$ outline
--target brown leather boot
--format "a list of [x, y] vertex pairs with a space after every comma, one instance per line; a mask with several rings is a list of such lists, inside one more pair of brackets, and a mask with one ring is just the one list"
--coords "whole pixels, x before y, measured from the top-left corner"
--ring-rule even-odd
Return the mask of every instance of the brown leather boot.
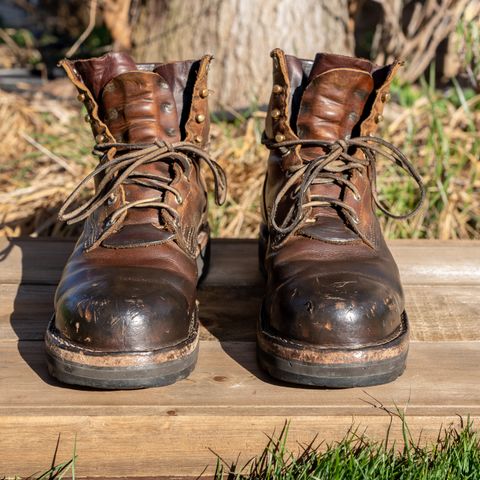
[[300, 60], [277, 49], [272, 52], [274, 84], [267, 116], [264, 143], [271, 150], [264, 188], [264, 223], [261, 229], [260, 248], [261, 260], [268, 277], [265, 297], [258, 329], [259, 362], [272, 376], [290, 382], [328, 387], [351, 387], [390, 382], [403, 372], [408, 350], [408, 326], [398, 269], [386, 245], [375, 215], [376, 206], [388, 213], [377, 198], [375, 187], [376, 156], [382, 155], [407, 171], [419, 185], [423, 201], [424, 188], [414, 168], [394, 145], [374, 136], [385, 103], [389, 98], [388, 89], [399, 62], [381, 68], [366, 60], [328, 54], [318, 54], [314, 61]]
[[[96, 141], [94, 152], [100, 159], [99, 166], [81, 182], [62, 207], [60, 218], [72, 223], [85, 220], [84, 230], [64, 270], [55, 298], [55, 315], [46, 333], [46, 344], [50, 373], [63, 382], [105, 389], [136, 388], [169, 384], [188, 375], [194, 367], [198, 350], [198, 308], [196, 300], [197, 281], [205, 271], [208, 259], [207, 193], [200, 166], [203, 162], [214, 174], [217, 203], [223, 203], [226, 187], [224, 171], [206, 153], [209, 137], [207, 71], [212, 57], [206, 56], [197, 61], [137, 65], [127, 54], [112, 53], [96, 59], [61, 62], [79, 92], [78, 99], [85, 103]], [[87, 182], [93, 179], [96, 187], [94, 197], [79, 205], [76, 201]]]

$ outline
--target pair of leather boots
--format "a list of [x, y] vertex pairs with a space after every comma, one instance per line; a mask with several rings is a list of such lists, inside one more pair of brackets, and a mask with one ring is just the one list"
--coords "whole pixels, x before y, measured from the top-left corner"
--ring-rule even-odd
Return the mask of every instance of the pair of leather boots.
[[[49, 372], [63, 382], [104, 389], [140, 388], [170, 384], [190, 374], [197, 360], [199, 323], [196, 288], [209, 263], [209, 228], [207, 218], [207, 190], [201, 164], [213, 173], [216, 203], [224, 202], [226, 191], [226, 175], [220, 166], [208, 156], [209, 122], [207, 74], [212, 57], [207, 55], [198, 60], [167, 63], [137, 64], [125, 53], [111, 53], [99, 58], [61, 62], [86, 108], [96, 142], [94, 152], [99, 158], [99, 166], [80, 183], [61, 209], [60, 218], [71, 223], [85, 220], [84, 230], [64, 270], [55, 298], [55, 314], [45, 335]], [[266, 277], [266, 292], [258, 323], [258, 357], [260, 365], [275, 378], [289, 382], [327, 387], [349, 387], [383, 383], [395, 379], [404, 370], [408, 347], [408, 326], [398, 269], [384, 241], [375, 213], [376, 207], [389, 213], [377, 198], [375, 184], [376, 157], [382, 155], [407, 171], [425, 191], [416, 170], [394, 146], [374, 136], [398, 63], [380, 67], [366, 60], [330, 54], [318, 54], [313, 61], [295, 58], [278, 49], [273, 51], [273, 83], [263, 142], [270, 151], [262, 201], [263, 221], [260, 230], [260, 266]], [[93, 179], [96, 191], [91, 199], [80, 202], [83, 189]]]

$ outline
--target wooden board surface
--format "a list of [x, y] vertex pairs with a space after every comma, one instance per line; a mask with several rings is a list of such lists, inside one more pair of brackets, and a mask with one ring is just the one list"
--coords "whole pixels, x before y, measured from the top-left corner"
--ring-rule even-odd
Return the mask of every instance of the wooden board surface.
[[[73, 246], [72, 242], [23, 239], [0, 243], [0, 475], [26, 475], [48, 467], [60, 433], [59, 461], [71, 455], [75, 434], [79, 459], [76, 472], [81, 476], [109, 478], [127, 476], [144, 477], [197, 476], [208, 463], [211, 471], [216, 459], [210, 448], [231, 462], [240, 452], [244, 461], [261, 451], [266, 442], [266, 435], [280, 429], [286, 420], [290, 420], [290, 446], [295, 450], [297, 442], [308, 443], [316, 435], [328, 441], [338, 440], [353, 423], [377, 439], [383, 439], [390, 417], [372, 404], [382, 404], [388, 408], [405, 407], [412, 432], [434, 440], [441, 426], [458, 420], [457, 415], [471, 415], [476, 422], [480, 421], [480, 382], [478, 372], [480, 359], [480, 242], [398, 241], [390, 243], [402, 275], [413, 338], [406, 373], [392, 384], [363, 389], [331, 390], [293, 387], [273, 381], [259, 370], [255, 358], [254, 328], [262, 295], [263, 281], [257, 269], [256, 244], [252, 241], [226, 240], [213, 242], [211, 271], [200, 289], [202, 340], [198, 366], [190, 378], [169, 387], [135, 391], [105, 392], [64, 387], [48, 376], [44, 358], [42, 336], [52, 311], [53, 293], [64, 263]], [[391, 434], [392, 439], [401, 440], [401, 425], [395, 422]]]
[[[247, 419], [243, 416], [224, 416], [221, 411], [215, 417], [191, 416], [150, 416], [132, 414], [123, 416], [96, 415], [41, 417], [30, 416], [0, 419], [0, 426], [2, 430], [2, 455], [6, 458], [16, 457], [20, 463], [15, 465], [4, 463], [3, 470], [29, 472], [48, 468], [60, 433], [61, 445], [57, 458], [66, 459], [71, 456], [76, 435], [78, 461], [76, 469], [77, 476], [108, 476], [116, 478], [130, 476], [165, 476], [171, 478], [182, 475], [196, 477], [207, 467], [210, 473], [214, 468], [217, 454], [231, 462], [236, 460], [240, 451], [239, 463], [243, 464], [265, 447], [268, 435], [280, 431], [285, 421], [284, 416], [277, 416], [274, 411], [266, 415]], [[386, 415], [374, 417], [355, 416], [346, 413], [332, 416], [313, 417], [296, 415], [290, 423], [288, 448], [292, 451], [298, 451], [298, 444], [307, 445], [317, 436], [330, 442], [340, 438], [353, 426], [358, 426], [361, 433], [364, 429], [371, 438], [384, 438], [391, 419]], [[435, 439], [442, 425], [460, 422], [457, 416], [433, 417], [429, 415], [424, 417], [410, 416], [409, 427], [413, 436], [431, 440]], [[402, 434], [400, 425], [395, 422], [390, 431], [390, 438], [399, 440]]]
[[[480, 393], [478, 377], [472, 374], [480, 364], [480, 344], [476, 342], [412, 342], [406, 373], [391, 384], [359, 389], [334, 389], [326, 390], [296, 387], [273, 381], [258, 368], [255, 355], [255, 344], [251, 342], [218, 342], [202, 341], [199, 365], [188, 379], [168, 387], [135, 391], [106, 392], [64, 387], [47, 374], [41, 342], [23, 342], [18, 346], [11, 341], [0, 346], [0, 374], [2, 393], [0, 400], [0, 415], [22, 415], [34, 413], [39, 416], [51, 416], [52, 410], [63, 415], [94, 414], [105, 414], [104, 405], [110, 406], [109, 415], [125, 415], [128, 411], [153, 415], [165, 415], [169, 414], [214, 416], [224, 409], [224, 415], [238, 415], [255, 416], [273, 413], [287, 418], [297, 415], [334, 415], [347, 411], [352, 415], [378, 415], [366, 402], [369, 393], [390, 408], [407, 405], [411, 415], [444, 415], [467, 414], [480, 415]], [[7, 388], [14, 382], [15, 388]]]
[[[404, 284], [480, 284], [480, 241], [449, 241], [397, 240], [388, 243], [398, 264]], [[68, 241], [50, 241], [43, 239], [26, 239], [0, 240], [0, 284], [25, 284], [56, 285], [64, 265], [73, 247], [73, 243]], [[212, 241], [212, 262], [210, 272], [203, 285], [207, 287], [222, 287], [226, 285], [242, 287], [252, 287], [261, 285], [263, 281], [258, 269], [257, 256], [257, 244], [255, 240], [220, 239]]]

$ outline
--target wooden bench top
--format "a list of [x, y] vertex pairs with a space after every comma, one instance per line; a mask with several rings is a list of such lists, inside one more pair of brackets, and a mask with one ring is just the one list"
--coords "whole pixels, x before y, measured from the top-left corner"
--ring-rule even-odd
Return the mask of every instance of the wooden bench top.
[[[240, 452], [244, 461], [259, 453], [274, 430], [279, 431], [286, 420], [290, 420], [289, 446], [295, 450], [298, 442], [305, 444], [315, 437], [329, 441], [340, 439], [353, 423], [376, 439], [384, 439], [390, 416], [372, 404], [404, 408], [412, 433], [433, 440], [442, 426], [458, 420], [457, 414], [480, 420], [480, 241], [394, 241], [389, 243], [400, 268], [412, 330], [412, 340], [407, 369], [404, 375], [391, 384], [360, 389], [332, 390], [294, 387], [274, 381], [260, 371], [255, 360], [255, 326], [264, 284], [257, 267], [256, 242], [249, 240], [213, 240], [211, 269], [200, 290], [201, 341], [199, 363], [191, 377], [172, 386], [145, 390], [109, 392], [64, 387], [47, 375], [42, 338], [52, 311], [54, 288], [74, 243], [44, 239], [13, 239], [0, 241], [0, 475], [27, 475], [50, 466], [59, 433], [61, 437], [57, 459], [68, 459], [77, 438], [77, 475], [102, 477], [143, 476], [198, 476], [208, 464], [211, 472], [217, 460], [212, 451], [232, 462]], [[401, 441], [401, 426], [399, 421], [393, 423], [391, 438]]]

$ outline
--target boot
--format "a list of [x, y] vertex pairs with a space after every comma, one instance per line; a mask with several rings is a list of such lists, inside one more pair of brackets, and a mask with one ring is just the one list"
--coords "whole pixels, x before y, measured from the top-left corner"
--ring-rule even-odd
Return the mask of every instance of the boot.
[[[376, 157], [382, 155], [408, 172], [420, 187], [422, 202], [424, 189], [419, 175], [397, 148], [374, 135], [381, 120], [383, 107], [389, 96], [388, 89], [400, 63], [379, 67], [366, 60], [330, 54], [318, 54], [314, 61], [302, 60], [276, 49], [272, 53], [274, 83], [266, 120], [264, 143], [270, 150], [263, 197], [263, 221], [260, 234], [260, 259], [267, 276], [266, 292], [258, 328], [259, 363], [273, 376], [288, 382], [334, 388], [371, 385], [392, 381], [404, 371], [408, 348], [408, 323], [398, 269], [386, 245], [375, 214], [376, 207], [393, 217], [377, 198], [375, 186]], [[421, 201], [414, 211], [397, 218], [406, 218], [419, 209]]]
[[[65, 268], [55, 295], [55, 314], [46, 332], [46, 348], [50, 373], [63, 382], [104, 389], [139, 388], [169, 384], [187, 376], [194, 368], [198, 350], [198, 306], [196, 300], [197, 282], [207, 268], [209, 240], [206, 186], [199, 167], [203, 163], [212, 171], [215, 181], [217, 203], [223, 203], [225, 196], [225, 175], [219, 165], [208, 157], [209, 125], [207, 73], [211, 57], [205, 56], [197, 61], [136, 65], [128, 54], [111, 53], [99, 58], [60, 63], [79, 92], [78, 98], [86, 107], [96, 142], [94, 152], [100, 159], [98, 167], [79, 184], [60, 210], [60, 218], [71, 223], [85, 220], [84, 230]], [[95, 180], [95, 193], [90, 200], [79, 202], [82, 191], [90, 180]]]

